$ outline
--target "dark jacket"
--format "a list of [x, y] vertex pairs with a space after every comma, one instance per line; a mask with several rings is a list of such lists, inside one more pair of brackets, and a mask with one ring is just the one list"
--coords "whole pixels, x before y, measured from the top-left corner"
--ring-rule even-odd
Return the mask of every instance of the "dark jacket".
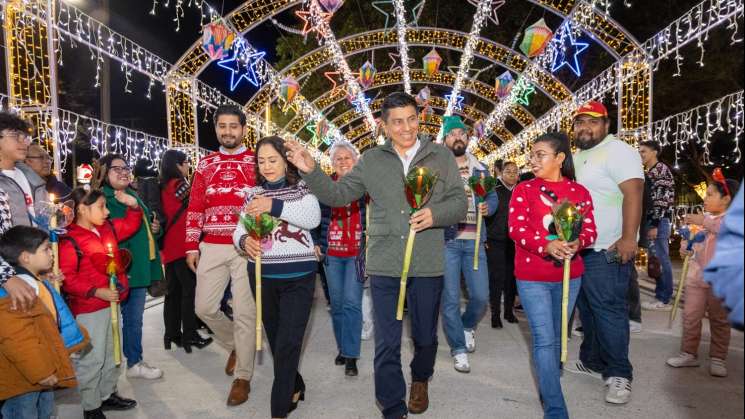
[[495, 191], [498, 197], [498, 207], [493, 216], [486, 218], [487, 234], [488, 241], [505, 242], [511, 241], [508, 234], [508, 225], [509, 205], [512, 195], [512, 191], [503, 184], [500, 178], [497, 184]]
[[[390, 140], [364, 153], [351, 172], [335, 183], [317, 165], [311, 173], [303, 174], [304, 179], [319, 201], [332, 207], [342, 206], [361, 198], [367, 193], [370, 198], [366, 271], [370, 275], [397, 277], [401, 275], [406, 243], [410, 228], [410, 208], [405, 198], [403, 165]], [[450, 150], [421, 137], [421, 145], [411, 163], [411, 167], [420, 166], [428, 167], [439, 174], [432, 197], [425, 207], [431, 210], [434, 220], [434, 226], [417, 234], [409, 273], [411, 277], [438, 277], [443, 275], [444, 228], [460, 221], [466, 216], [467, 202], [456, 162]]]

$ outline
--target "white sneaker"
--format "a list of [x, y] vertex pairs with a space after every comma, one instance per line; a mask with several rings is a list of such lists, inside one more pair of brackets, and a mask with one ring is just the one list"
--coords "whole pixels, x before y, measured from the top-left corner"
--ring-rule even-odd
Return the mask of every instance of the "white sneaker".
[[642, 303], [642, 309], [650, 311], [672, 311], [672, 304], [666, 304], [658, 300], [653, 301], [646, 301]]
[[162, 370], [150, 366], [143, 361], [130, 368], [128, 368], [126, 374], [127, 378], [142, 378], [152, 380], [160, 378], [163, 376]]
[[362, 333], [361, 339], [365, 341], [366, 341], [370, 340], [373, 336], [374, 328], [374, 323], [372, 322], [363, 322]]
[[710, 358], [710, 375], [717, 377], [727, 377], [728, 373], [726, 366], [726, 361], [722, 359], [716, 358]]
[[700, 363], [696, 356], [685, 352], [681, 352], [680, 354], [674, 357], [670, 358], [666, 361], [667, 365], [675, 368], [688, 367], [699, 367]]
[[571, 373], [590, 376], [599, 380], [602, 380], [602, 374], [591, 369], [585, 366], [582, 361], [578, 361], [573, 364], [567, 364], [563, 369]]
[[584, 337], [584, 333], [582, 328], [580, 327], [579, 327], [572, 330], [572, 335], [576, 337]]
[[631, 397], [631, 383], [628, 379], [620, 377], [611, 377], [608, 381], [608, 388], [605, 399], [607, 403], [618, 404], [625, 404], [629, 402]]
[[641, 333], [642, 331], [642, 324], [638, 322], [629, 320], [629, 327], [630, 333], [635, 334]]
[[464, 331], [466, 346], [466, 348], [469, 353], [471, 353], [475, 352], [476, 347], [475, 336], [475, 330], [466, 330]]
[[462, 373], [470, 373], [470, 366], [467, 353], [456, 354], [453, 358], [455, 370]]

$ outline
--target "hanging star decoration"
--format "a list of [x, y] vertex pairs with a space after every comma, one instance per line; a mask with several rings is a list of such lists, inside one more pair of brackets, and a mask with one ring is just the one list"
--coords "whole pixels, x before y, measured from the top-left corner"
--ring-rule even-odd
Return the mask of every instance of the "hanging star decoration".
[[[492, 11], [488, 19], [498, 26], [500, 24], [499, 22], [497, 10], [506, 4], [506, 0], [494, 0], [491, 7]], [[466, 0], [471, 4], [478, 8], [479, 0]]]
[[323, 140], [325, 143], [326, 141], [323, 137], [319, 136], [319, 134], [323, 135], [323, 124], [324, 120], [320, 119], [321, 120], [316, 120], [312, 121], [306, 125], [305, 129], [311, 133], [311, 138], [308, 142], [317, 148]]
[[[455, 98], [454, 109], [460, 111], [462, 111], [464, 98], [462, 95], [458, 94]], [[446, 100], [449, 102], [452, 100], [453, 95], [452, 93], [445, 95]]]
[[[322, 38], [326, 35], [322, 31], [322, 27], [319, 25], [314, 25], [312, 19], [310, 10], [301, 10], [295, 12], [296, 16], [302, 20], [304, 24], [302, 31], [303, 36], [307, 37], [308, 34], [315, 31], [318, 39]], [[320, 12], [319, 15], [328, 25], [334, 13], [326, 12]]]
[[328, 79], [332, 84], [331, 95], [334, 95], [340, 92], [344, 92], [345, 95], [348, 95], [348, 92], [346, 88], [346, 84], [343, 79], [342, 73], [339, 71], [329, 71], [324, 73], [324, 77]]
[[563, 26], [563, 32], [561, 38], [555, 42], [562, 44], [557, 50], [553, 63], [551, 71], [554, 73], [564, 66], [568, 66], [573, 73], [578, 77], [581, 77], [581, 70], [579, 60], [579, 55], [589, 47], [589, 43], [578, 41], [576, 41], [568, 23]]
[[[379, 0], [371, 2], [372, 7], [378, 11], [385, 16], [384, 32], [388, 32], [389, 28], [389, 24], [391, 20], [391, 15], [395, 9], [394, 0]], [[422, 0], [410, 9], [412, 17], [412, 21], [406, 23], [408, 24], [410, 23], [418, 27], [418, 21], [421, 16], [422, 11], [425, 4], [425, 0]], [[389, 5], [391, 10], [389, 13], [387, 6], [384, 10], [383, 5]]]
[[218, 66], [231, 71], [231, 83], [230, 88], [233, 92], [244, 78], [255, 87], [259, 87], [260, 82], [256, 73], [256, 65], [262, 60], [266, 53], [264, 52], [252, 51], [248, 51], [244, 42], [236, 42], [232, 56], [226, 59], [221, 60], [217, 62]]
[[366, 97], [363, 94], [362, 99], [362, 100], [358, 97], [352, 100], [351, 102], [355, 109], [355, 113], [362, 114], [363, 112], [363, 107], [362, 109], [363, 100], [365, 105], [369, 106], [371, 102], [371, 99]]
[[[400, 54], [394, 53], [388, 53], [389, 56], [392, 61], [392, 64], [388, 71], [401, 70], [402, 70], [402, 64], [400, 58]], [[413, 64], [416, 60], [412, 58], [408, 58], [407, 62], [407, 66]]]
[[535, 93], [535, 87], [531, 84], [520, 79], [514, 87], [516, 94], [516, 102], [526, 107], [530, 105], [530, 96]]

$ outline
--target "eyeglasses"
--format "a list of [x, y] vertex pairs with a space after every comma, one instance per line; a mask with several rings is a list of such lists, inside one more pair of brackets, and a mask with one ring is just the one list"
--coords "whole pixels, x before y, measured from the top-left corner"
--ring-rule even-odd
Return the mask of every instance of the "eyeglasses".
[[14, 140], [19, 143], [30, 143], [31, 139], [31, 137], [24, 133], [18, 132], [13, 132], [15, 133], [6, 134], [2, 134], [1, 137], [10, 139]]
[[539, 161], [543, 160], [547, 157], [553, 155], [554, 156], [558, 153], [552, 153], [539, 152], [535, 153], [530, 153], [528, 157], [529, 157], [529, 161]]
[[44, 161], [51, 161], [51, 157], [48, 155], [40, 155], [38, 156], [28, 156], [25, 158], [30, 159], [38, 159]]
[[110, 169], [112, 171], [119, 175], [126, 174], [130, 174], [132, 170], [130, 167], [126, 166], [111, 166]]

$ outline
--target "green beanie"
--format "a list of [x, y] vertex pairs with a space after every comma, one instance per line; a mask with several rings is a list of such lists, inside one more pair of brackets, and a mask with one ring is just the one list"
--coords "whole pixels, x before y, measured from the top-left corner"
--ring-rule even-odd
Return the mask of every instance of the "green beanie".
[[445, 116], [443, 119], [443, 125], [442, 129], [443, 133], [443, 137], [445, 137], [454, 129], [460, 128], [467, 131], [467, 126], [464, 124], [459, 116]]

